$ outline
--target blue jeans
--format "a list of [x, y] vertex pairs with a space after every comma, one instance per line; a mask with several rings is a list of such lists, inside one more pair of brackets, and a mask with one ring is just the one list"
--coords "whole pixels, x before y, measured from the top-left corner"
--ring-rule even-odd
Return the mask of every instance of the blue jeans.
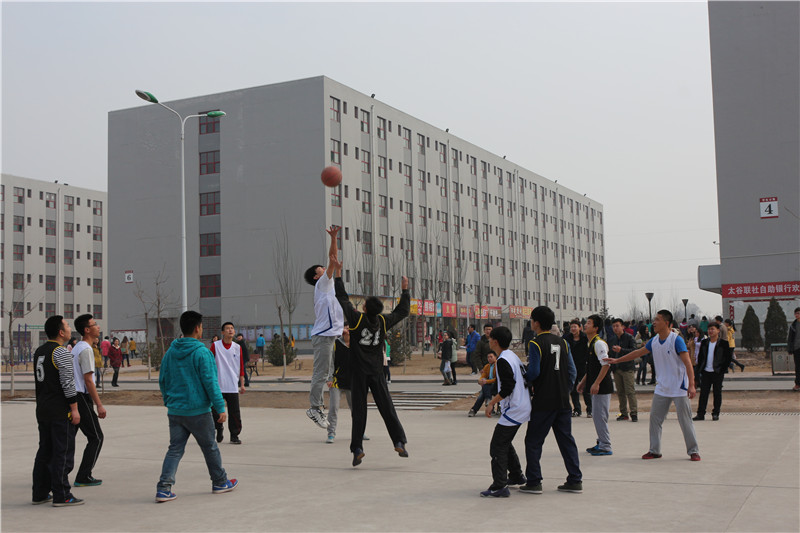
[[222, 466], [220, 453], [215, 438], [215, 426], [210, 412], [201, 415], [189, 416], [168, 415], [170, 434], [170, 444], [163, 463], [161, 476], [157, 485], [157, 491], [170, 491], [175, 482], [175, 477], [179, 463], [184, 453], [186, 443], [190, 435], [194, 436], [203, 453], [213, 485], [223, 485], [227, 480], [227, 474]]

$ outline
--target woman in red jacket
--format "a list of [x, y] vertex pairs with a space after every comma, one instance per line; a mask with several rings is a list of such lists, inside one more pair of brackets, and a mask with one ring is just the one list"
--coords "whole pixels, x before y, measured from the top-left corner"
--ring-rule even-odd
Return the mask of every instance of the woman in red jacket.
[[109, 348], [108, 354], [111, 366], [113, 368], [114, 374], [112, 380], [112, 386], [116, 387], [120, 386], [117, 383], [120, 367], [122, 366], [123, 358], [120, 348], [120, 343], [119, 339], [115, 337], [112, 344]]

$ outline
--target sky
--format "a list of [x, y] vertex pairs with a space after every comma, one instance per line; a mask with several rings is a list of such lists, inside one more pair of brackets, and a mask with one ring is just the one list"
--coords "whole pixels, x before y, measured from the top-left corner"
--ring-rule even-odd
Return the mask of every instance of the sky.
[[719, 263], [717, 199], [707, 2], [366, 3], [126, 3], [2, 2], [2, 172], [107, 191], [107, 112], [142, 105], [133, 90], [149, 90], [165, 101], [321, 75], [325, 75], [455, 135], [604, 204], [607, 304], [612, 315], [627, 316], [632, 309], [647, 310], [646, 292], [654, 292], [653, 309], [675, 306], [683, 298], [689, 298], [689, 313], [720, 314], [722, 298], [697, 288], [697, 265]]

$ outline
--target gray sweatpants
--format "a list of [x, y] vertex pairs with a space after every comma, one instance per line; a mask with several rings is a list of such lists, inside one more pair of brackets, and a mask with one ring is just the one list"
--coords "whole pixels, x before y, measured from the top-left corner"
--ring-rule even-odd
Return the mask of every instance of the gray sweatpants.
[[612, 451], [608, 423], [611, 394], [591, 394], [592, 402], [592, 418], [596, 430], [598, 442], [598, 449], [605, 451]]
[[692, 420], [692, 411], [690, 399], [686, 396], [678, 397], [665, 397], [654, 393], [651, 406], [649, 430], [650, 436], [650, 452], [656, 454], [661, 454], [661, 447], [662, 425], [670, 407], [670, 403], [674, 403], [676, 408], [677, 416], [684, 438], [687, 450], [687, 454], [700, 453]]
[[333, 361], [333, 350], [336, 336], [326, 336], [314, 335], [312, 338], [312, 346], [314, 353], [313, 369], [310, 393], [310, 407], [322, 410], [324, 403], [323, 396], [324, 388], [331, 372]]
[[340, 389], [337, 387], [330, 387], [329, 392], [330, 397], [329, 404], [329, 409], [327, 418], [329, 423], [328, 430], [328, 436], [335, 436], [338, 419], [338, 413], [341, 402], [341, 396], [344, 395], [347, 402], [348, 408], [351, 408], [352, 402], [350, 389]]

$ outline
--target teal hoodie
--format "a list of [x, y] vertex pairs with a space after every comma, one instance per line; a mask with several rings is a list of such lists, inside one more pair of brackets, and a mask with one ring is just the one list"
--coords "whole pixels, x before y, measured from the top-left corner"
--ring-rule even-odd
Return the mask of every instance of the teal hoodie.
[[174, 340], [163, 358], [160, 370], [159, 384], [164, 404], [168, 409], [168, 414], [180, 416], [195, 416], [210, 412], [212, 405], [219, 414], [225, 412], [225, 404], [219, 387], [217, 369], [213, 355], [200, 340], [189, 337]]

